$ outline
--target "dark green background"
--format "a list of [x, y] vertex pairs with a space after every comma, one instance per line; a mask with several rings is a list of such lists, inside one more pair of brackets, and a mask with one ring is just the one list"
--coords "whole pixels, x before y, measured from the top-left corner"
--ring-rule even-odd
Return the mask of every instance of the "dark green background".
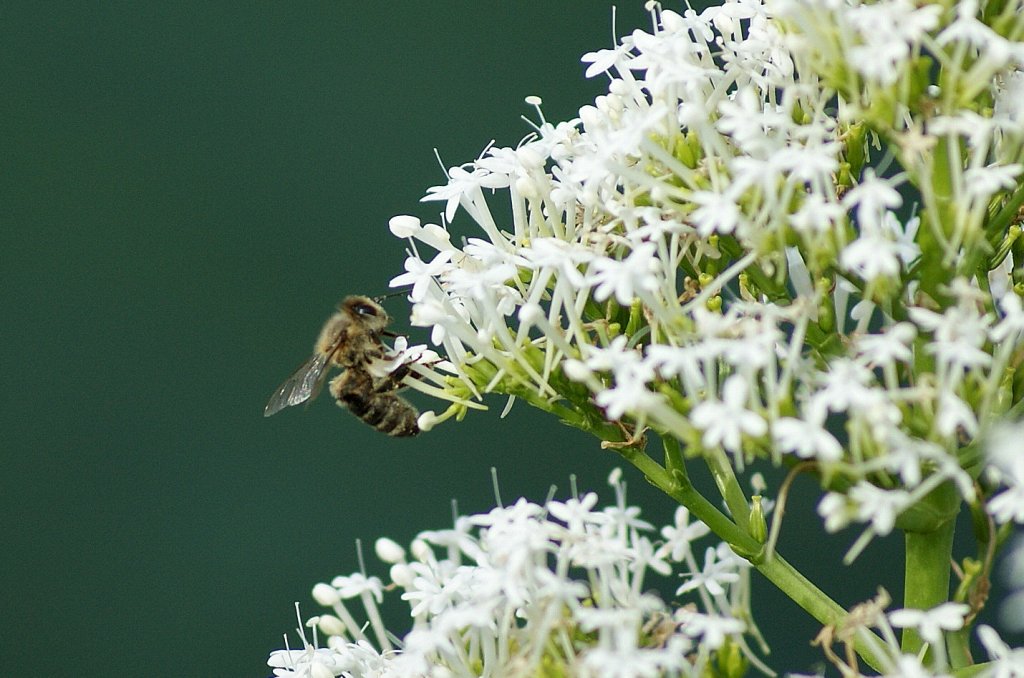
[[[565, 119], [604, 87], [582, 79], [581, 53], [611, 44], [610, 2], [256, 3], [4, 3], [0, 10], [0, 173], [3, 450], [0, 459], [0, 573], [0, 665], [7, 676], [263, 676], [267, 654], [295, 624], [292, 603], [300, 600], [307, 615], [318, 612], [308, 593], [313, 584], [356, 569], [354, 539], [363, 538], [372, 572], [383, 575], [368, 546], [381, 534], [406, 542], [418, 531], [448, 525], [453, 497], [462, 511], [482, 511], [493, 505], [489, 469], [497, 466], [505, 501], [523, 494], [542, 501], [552, 482], [566, 490], [570, 472], [611, 500], [602, 481], [617, 459], [582, 436], [518, 407], [505, 422], [492, 410], [411, 441], [386, 439], [325, 401], [264, 420], [261, 409], [273, 389], [308, 353], [319, 326], [341, 295], [381, 292], [402, 266], [404, 246], [387, 232], [387, 219], [402, 212], [432, 218], [442, 205], [417, 203], [427, 187], [444, 181], [432, 148], [450, 165], [474, 158], [491, 139], [508, 146], [526, 134], [524, 96], [541, 95], [549, 120]], [[757, 603], [772, 610], [765, 632], [776, 644], [776, 666], [807, 669], [818, 653], [804, 646], [817, 627], [767, 587], [758, 586]], [[852, 535], [823, 541], [814, 520], [806, 530], [788, 522], [782, 550], [812, 575], [828, 576]], [[673, 507], [630, 472], [632, 495], [655, 521], [668, 521]], [[639, 2], [619, 9], [618, 34], [648, 24]], [[874, 594], [871, 582], [846, 582], [833, 594], [846, 605]], [[872, 546], [865, 557], [895, 558], [895, 550]], [[808, 487], [789, 514], [810, 509]], [[397, 316], [405, 303], [397, 297], [388, 303]], [[896, 572], [886, 584], [899, 596]]]

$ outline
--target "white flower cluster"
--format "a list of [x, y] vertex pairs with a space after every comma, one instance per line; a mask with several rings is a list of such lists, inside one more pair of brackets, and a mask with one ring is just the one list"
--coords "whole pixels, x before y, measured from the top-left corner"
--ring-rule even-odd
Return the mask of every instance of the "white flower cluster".
[[[383, 538], [377, 545], [377, 555], [390, 565], [390, 585], [358, 572], [314, 587], [314, 598], [332, 612], [312, 618], [313, 642], [300, 627], [303, 649], [274, 651], [269, 660], [275, 676], [320, 677], [519, 676], [558, 675], [587, 676], [704, 676], [717, 651], [727, 645], [749, 654], [742, 634], [750, 627], [738, 617], [748, 612], [748, 564], [723, 545], [707, 548], [701, 565], [691, 544], [709, 532], [704, 524], [690, 521], [686, 508], [677, 509], [674, 524], [661, 528], [659, 540], [651, 540], [653, 526], [641, 519], [638, 508], [625, 504], [625, 488], [616, 470], [610, 480], [618, 498], [614, 505], [598, 509], [595, 493], [539, 505], [524, 500], [483, 514], [459, 517], [452, 529], [422, 533], [411, 543], [411, 560], [397, 543]], [[409, 604], [413, 629], [398, 642], [386, 631], [377, 608], [385, 591], [397, 590]], [[676, 595], [695, 590], [697, 603], [673, 608], [647, 589], [650, 574], [662, 579], [674, 572], [686, 576]], [[356, 598], [366, 610], [376, 647], [345, 604]], [[318, 633], [326, 634], [324, 646], [319, 648]]]
[[[902, 512], [945, 483], [953, 483], [966, 501], [974, 500], [978, 463], [969, 446], [1009, 412], [1019, 417], [1023, 383], [1014, 374], [1024, 359], [1024, 282], [1019, 217], [1024, 191], [1018, 184], [1024, 158], [1024, 10], [1020, 1], [925, 4], [907, 1], [730, 0], [719, 6], [680, 14], [652, 4], [653, 30], [632, 32], [614, 47], [585, 55], [588, 76], [608, 76], [609, 90], [570, 121], [554, 125], [542, 119], [517, 148], [488, 147], [476, 161], [448, 170], [448, 184], [430, 189], [425, 199], [446, 202], [441, 226], [403, 215], [392, 220], [391, 231], [410, 243], [405, 273], [391, 280], [394, 287], [410, 287], [413, 325], [429, 327], [461, 379], [421, 371], [418, 378], [435, 381], [455, 404], [443, 415], [424, 414], [424, 429], [463, 411], [482, 391], [512, 394], [585, 424], [597, 418], [687, 442], [689, 455], [717, 449], [731, 454], [738, 469], [753, 456], [817, 461], [825, 480], [841, 476], [843, 489], [827, 496], [819, 509], [830, 531], [855, 521], [869, 524], [868, 537], [890, 533]], [[482, 231], [456, 245], [448, 228], [461, 208]], [[508, 208], [497, 212], [484, 192], [505, 194]], [[942, 67], [943, 81], [931, 84], [929, 64]], [[1009, 510], [1020, 523], [1024, 510], [1018, 502]], [[900, 170], [871, 168], [879, 160]]]
[[[390, 582], [358, 572], [315, 585], [312, 596], [331, 612], [314, 616], [296, 629], [303, 649], [288, 648], [272, 652], [268, 661], [275, 678], [447, 678], [455, 676], [533, 677], [541, 675], [630, 678], [743, 674], [750, 663], [769, 676], [774, 674], [749, 650], [746, 637], [760, 638], [750, 617], [748, 565], [723, 543], [705, 548], [702, 563], [694, 550], [694, 542], [708, 534], [708, 527], [678, 507], [673, 524], [660, 528], [660, 539], [652, 539], [653, 526], [641, 519], [639, 508], [628, 505], [618, 469], [608, 478], [618, 500], [599, 510], [595, 493], [539, 505], [524, 500], [481, 514], [458, 517], [452, 529], [420, 533], [411, 545], [412, 560], [402, 546], [384, 537], [376, 542], [376, 555], [390, 566]], [[844, 626], [833, 630], [839, 637], [873, 628], [875, 649], [885, 676], [942, 676], [949, 665], [943, 653], [942, 634], [962, 629], [970, 608], [962, 603], [945, 603], [928, 610], [888, 610], [890, 599], [883, 590], [876, 599], [854, 607]], [[1010, 648], [992, 627], [980, 626], [977, 634], [991, 661], [978, 676], [1024, 675], [1024, 650]], [[385, 594], [398, 591], [409, 606], [412, 628], [401, 639], [386, 629], [378, 607]], [[905, 653], [893, 628], [914, 628], [941, 654], [927, 666], [920, 655]], [[694, 593], [696, 601], [672, 607], [646, 588], [653, 580], [663, 588], [670, 573], [682, 579], [674, 595]], [[365, 610], [366, 623], [360, 624], [352, 612], [353, 600]]]

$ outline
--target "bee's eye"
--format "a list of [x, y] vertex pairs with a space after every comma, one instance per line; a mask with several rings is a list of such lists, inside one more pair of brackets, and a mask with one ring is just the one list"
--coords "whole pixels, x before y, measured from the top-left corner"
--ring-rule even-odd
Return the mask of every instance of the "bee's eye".
[[375, 316], [378, 314], [376, 308], [370, 305], [366, 304], [358, 304], [354, 306], [354, 310], [361, 315]]

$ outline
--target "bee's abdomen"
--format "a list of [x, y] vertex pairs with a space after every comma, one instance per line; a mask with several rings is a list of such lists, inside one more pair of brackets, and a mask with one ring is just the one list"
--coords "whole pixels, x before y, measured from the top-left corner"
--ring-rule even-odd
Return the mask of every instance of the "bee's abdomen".
[[409, 403], [398, 395], [392, 394], [375, 394], [368, 398], [363, 398], [356, 394], [349, 394], [344, 400], [346, 406], [358, 417], [378, 430], [392, 436], [401, 437], [416, 436], [420, 432], [417, 423], [418, 411]]
[[379, 392], [374, 390], [373, 380], [369, 375], [359, 370], [349, 369], [336, 384], [332, 383], [332, 393], [340, 405], [344, 405], [355, 415], [368, 424], [382, 432], [395, 437], [409, 437], [417, 435], [420, 431], [417, 423], [418, 413], [415, 407], [392, 391]]

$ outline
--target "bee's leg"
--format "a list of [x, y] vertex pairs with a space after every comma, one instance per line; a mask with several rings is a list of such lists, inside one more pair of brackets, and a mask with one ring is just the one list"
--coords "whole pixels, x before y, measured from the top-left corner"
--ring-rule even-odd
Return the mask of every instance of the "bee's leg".
[[403, 387], [402, 380], [412, 372], [407, 364], [402, 364], [397, 367], [391, 372], [384, 376], [376, 379], [373, 391], [380, 393], [384, 393], [397, 391]]

